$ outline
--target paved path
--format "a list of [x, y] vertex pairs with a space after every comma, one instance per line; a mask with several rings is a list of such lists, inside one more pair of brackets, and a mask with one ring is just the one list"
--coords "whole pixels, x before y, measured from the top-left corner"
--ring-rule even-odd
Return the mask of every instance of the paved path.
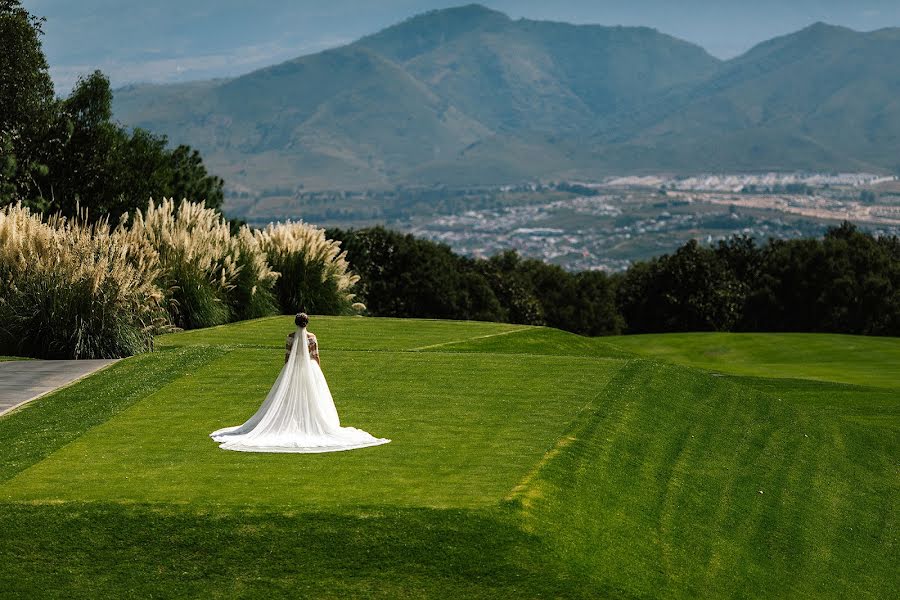
[[117, 361], [115, 360], [18, 360], [16, 361], [0, 361], [0, 415], [27, 402], [90, 374]]

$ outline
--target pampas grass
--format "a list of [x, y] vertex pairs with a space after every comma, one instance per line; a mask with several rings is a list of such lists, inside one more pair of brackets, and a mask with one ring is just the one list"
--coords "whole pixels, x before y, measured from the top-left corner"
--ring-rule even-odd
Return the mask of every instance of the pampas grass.
[[233, 235], [221, 214], [200, 204], [163, 199], [159, 204], [151, 200], [146, 211], [125, 216], [114, 230], [104, 220], [92, 226], [83, 218], [71, 220], [56, 215], [45, 220], [18, 204], [0, 209], [0, 354], [61, 358], [120, 357], [152, 349], [154, 332], [208, 327], [233, 321], [302, 310], [322, 314], [348, 313], [354, 295], [350, 291], [358, 278], [350, 272], [339, 243], [326, 239], [324, 230], [304, 223], [287, 222], [255, 231], [246, 226]]
[[201, 205], [184, 202], [176, 209], [174, 200], [164, 200], [158, 204], [151, 200], [145, 212], [136, 214], [129, 232], [130, 239], [135, 242], [146, 241], [158, 252], [161, 270], [158, 282], [165, 295], [165, 305], [176, 326], [187, 329], [206, 327], [227, 323], [231, 317], [231, 310], [227, 301], [227, 294], [237, 276], [237, 264], [231, 249], [229, 229], [218, 213]]
[[252, 319], [279, 313], [279, 306], [273, 289], [280, 274], [272, 270], [258, 239], [247, 225], [240, 228], [237, 238], [237, 261], [239, 271], [230, 294], [230, 301], [234, 318], [238, 320]]
[[121, 225], [113, 231], [105, 220], [89, 227], [83, 221], [54, 217], [47, 222], [20, 205], [11, 205], [0, 210], [0, 353], [50, 358], [115, 358], [152, 349], [154, 333], [167, 327], [168, 317], [162, 306], [163, 296], [155, 281], [161, 271], [157, 254], [145, 241], [132, 239]]
[[340, 242], [327, 239], [325, 230], [306, 223], [289, 221], [284, 223], [272, 224], [254, 233], [272, 268], [282, 274], [274, 287], [283, 312], [293, 313], [300, 311], [319, 314], [339, 314], [348, 312], [354, 296], [351, 290], [359, 278], [350, 272], [345, 253], [340, 251]]
[[150, 202], [145, 212], [137, 214], [129, 231], [132, 241], [145, 240], [157, 250], [161, 266], [160, 286], [166, 296], [166, 306], [176, 326], [187, 329], [207, 327], [226, 323], [238, 319], [263, 316], [276, 313], [272, 288], [278, 276], [268, 265], [256, 239], [246, 226], [236, 236], [232, 236], [228, 225], [220, 213], [201, 204], [182, 201], [177, 207], [173, 199], [163, 199], [161, 203]]

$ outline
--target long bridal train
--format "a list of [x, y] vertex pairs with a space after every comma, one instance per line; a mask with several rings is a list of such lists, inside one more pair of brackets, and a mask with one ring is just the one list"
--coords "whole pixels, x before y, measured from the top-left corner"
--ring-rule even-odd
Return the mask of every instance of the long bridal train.
[[311, 453], [342, 451], [389, 443], [389, 439], [377, 438], [364, 431], [351, 427], [342, 427], [329, 388], [319, 365], [310, 358], [305, 328], [300, 328], [295, 335], [288, 360], [263, 403], [256, 413], [242, 425], [218, 430], [209, 435], [224, 449], [249, 452]]

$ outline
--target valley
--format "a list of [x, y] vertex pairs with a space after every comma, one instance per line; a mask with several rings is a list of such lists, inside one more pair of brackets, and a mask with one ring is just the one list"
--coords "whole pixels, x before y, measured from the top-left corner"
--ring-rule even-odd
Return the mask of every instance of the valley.
[[900, 181], [895, 177], [859, 173], [843, 174], [809, 173], [744, 175], [740, 174], [682, 178], [663, 176], [610, 177], [595, 183], [561, 182], [468, 188], [432, 187], [360, 192], [310, 192], [283, 190], [277, 195], [263, 197], [231, 196], [227, 211], [258, 226], [283, 218], [300, 218], [329, 227], [360, 227], [381, 224], [449, 245], [454, 251], [474, 257], [488, 257], [512, 248], [527, 257], [538, 258], [574, 271], [589, 270], [623, 271], [632, 262], [672, 251], [692, 238], [708, 244], [736, 235], [747, 235], [761, 242], [771, 237], [785, 239], [822, 235], [827, 228], [848, 220], [878, 235], [900, 235]]

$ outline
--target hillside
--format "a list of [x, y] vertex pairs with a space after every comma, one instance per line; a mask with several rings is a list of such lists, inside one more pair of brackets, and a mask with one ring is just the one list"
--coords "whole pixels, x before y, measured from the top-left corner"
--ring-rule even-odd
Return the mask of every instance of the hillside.
[[[323, 455], [269, 455], [224, 452], [206, 437], [210, 430], [239, 421], [255, 410], [281, 365], [283, 335], [292, 328], [289, 317], [277, 317], [161, 337], [157, 351], [121, 361], [109, 369], [0, 418], [0, 511], [0, 596], [88, 597], [257, 596], [495, 598], [700, 597], [896, 597], [896, 537], [899, 491], [893, 471], [898, 448], [897, 340], [841, 336], [643, 336], [632, 338], [584, 338], [545, 328], [470, 322], [317, 317], [313, 321], [322, 346], [323, 364], [344, 422], [394, 439], [385, 447]], [[717, 361], [716, 373], [644, 358], [619, 347]], [[853, 383], [866, 372], [880, 372], [878, 381], [864, 386]], [[817, 379], [817, 364], [832, 361], [828, 381]]]
[[[510, 19], [501, 13], [474, 5], [429, 12], [343, 47], [300, 58], [230, 80], [168, 86], [132, 86], [115, 91], [115, 117], [129, 125], [144, 127], [200, 149], [212, 167], [234, 183], [245, 183], [252, 188], [303, 185], [308, 189], [373, 185], [406, 181], [466, 180], [503, 182], [572, 167], [572, 159], [562, 147], [560, 161], [543, 166], [533, 158], [555, 150], [554, 137], [593, 129], [598, 119], [629, 108], [638, 98], [702, 79], [712, 73], [719, 62], [698, 47], [647, 28], [581, 26]], [[466, 174], [466, 168], [485, 165], [485, 152], [471, 151], [479, 146], [502, 149], [507, 156], [494, 158], [504, 165], [495, 176], [490, 166]]]
[[607, 173], [796, 170], [847, 170], [892, 171], [900, 148], [900, 74], [893, 59], [900, 54], [900, 29], [887, 29], [865, 33], [819, 23], [795, 33], [765, 42], [736, 58], [722, 63], [699, 47], [651, 29], [518, 20], [477, 5], [428, 12], [342, 47], [306, 56], [233, 79], [170, 85], [135, 85], [115, 91], [115, 116], [125, 124], [144, 127], [200, 149], [213, 169], [238, 188], [258, 193], [275, 189], [344, 189], [412, 184], [493, 184], [545, 177], [597, 177]]
[[[618, 132], [632, 146], [654, 146], [690, 156], [690, 161], [659, 159], [677, 168], [748, 170], [836, 169], [865, 170], [875, 167], [894, 169], [900, 164], [896, 159], [900, 141], [900, 71], [889, 57], [900, 53], [900, 29], [887, 29], [868, 33], [817, 23], [796, 33], [762, 43], [741, 56], [723, 64], [711, 78], [695, 86], [669, 94], [638, 111]], [[600, 132], [596, 142], [613, 137], [607, 132]]]

